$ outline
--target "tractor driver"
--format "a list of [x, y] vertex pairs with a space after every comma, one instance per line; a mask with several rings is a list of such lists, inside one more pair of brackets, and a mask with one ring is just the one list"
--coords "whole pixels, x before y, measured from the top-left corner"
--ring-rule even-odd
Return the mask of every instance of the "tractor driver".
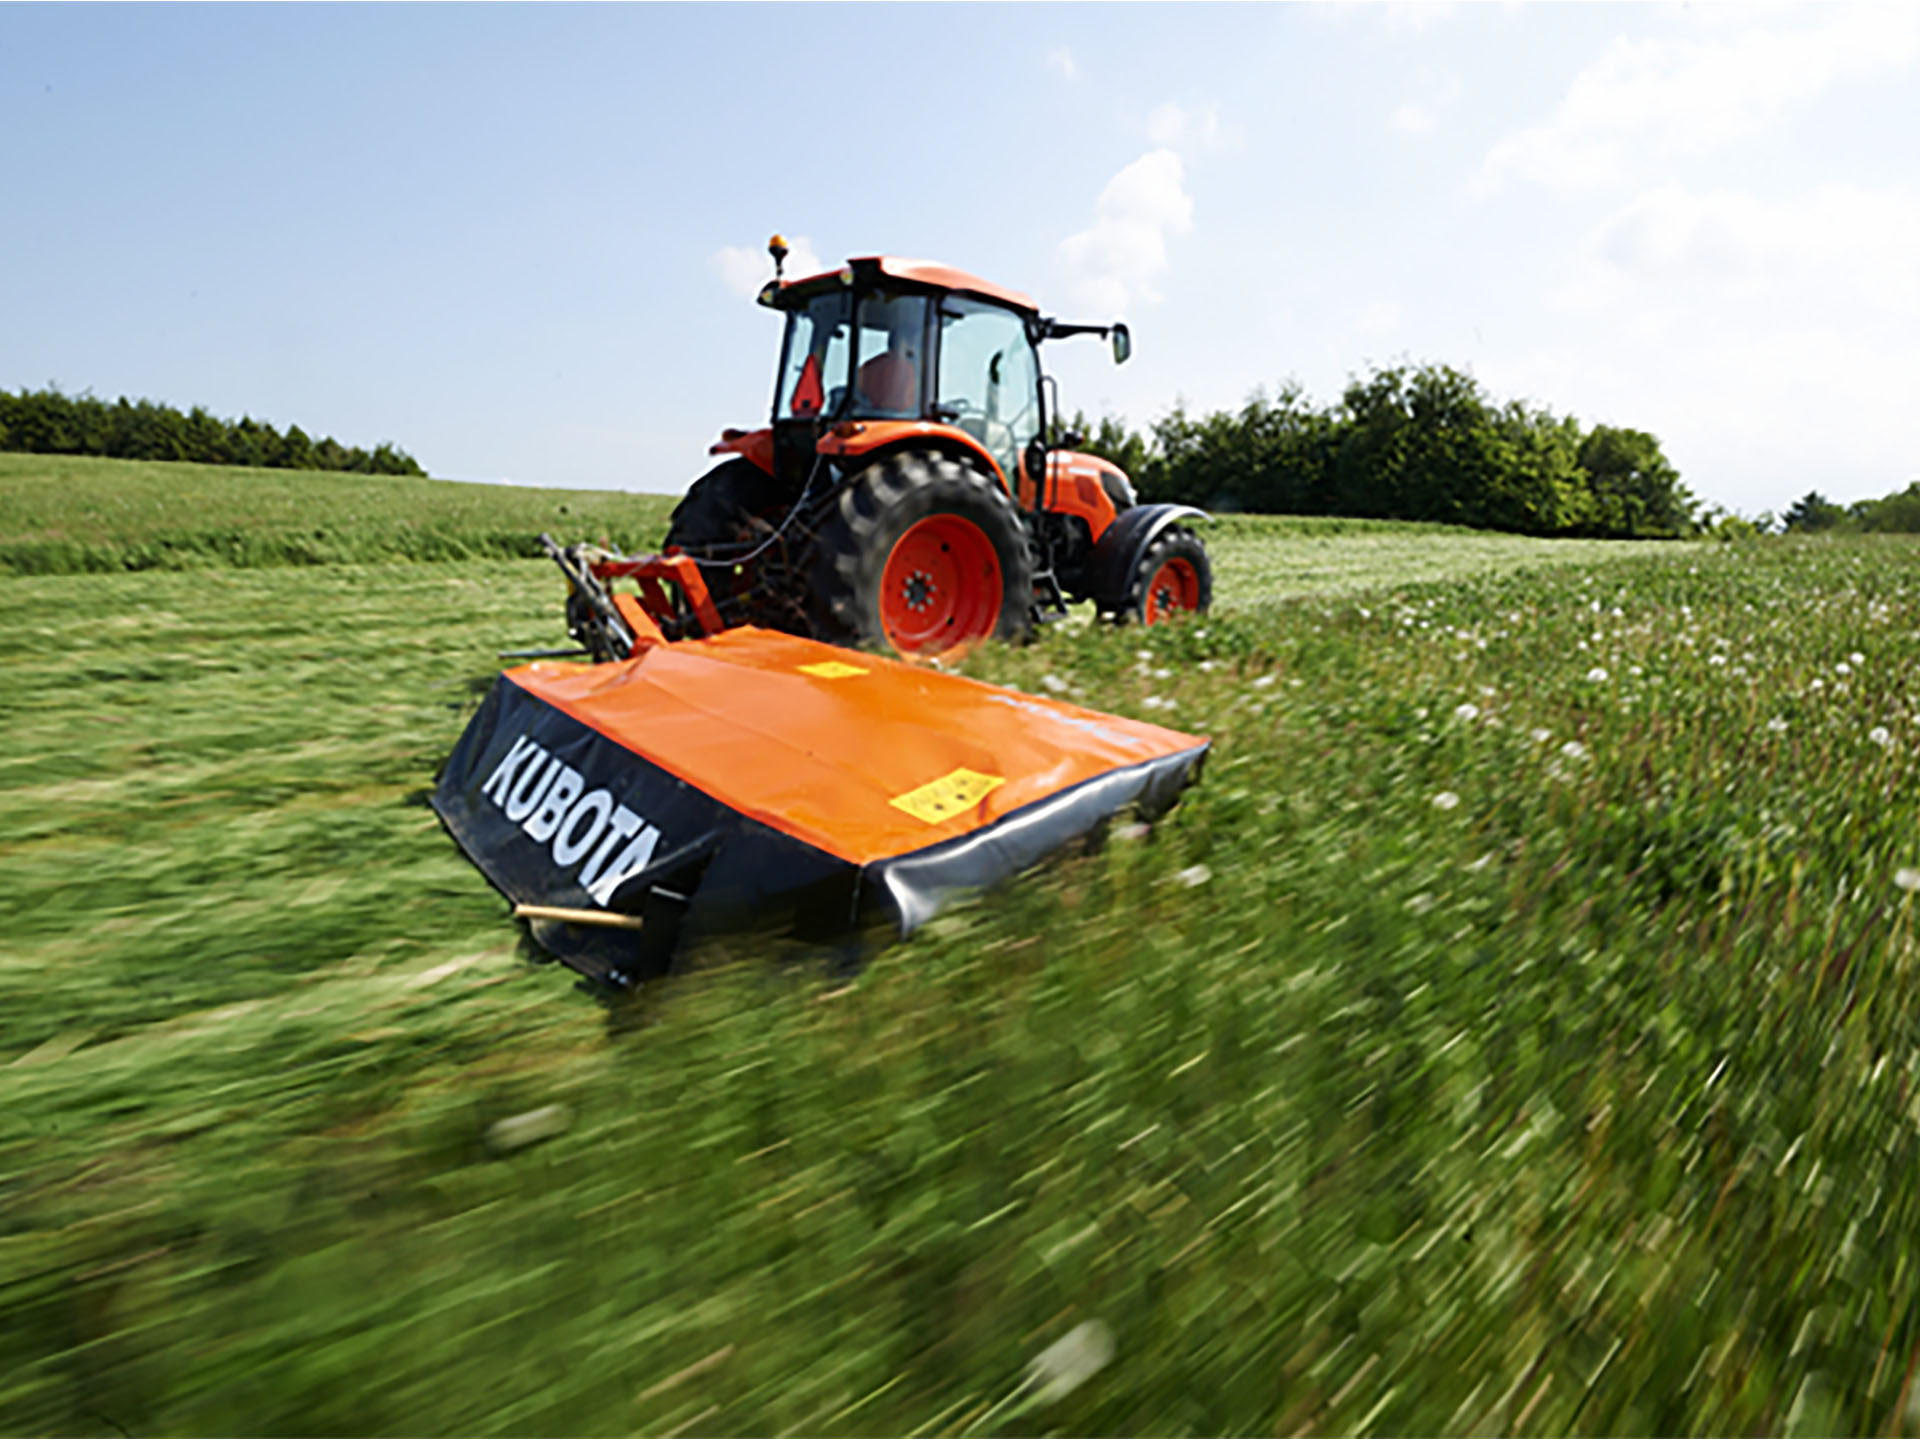
[[908, 417], [918, 414], [919, 354], [922, 342], [922, 317], [917, 307], [912, 315], [901, 319], [889, 332], [887, 350], [860, 365], [857, 379], [857, 392], [863, 407]]

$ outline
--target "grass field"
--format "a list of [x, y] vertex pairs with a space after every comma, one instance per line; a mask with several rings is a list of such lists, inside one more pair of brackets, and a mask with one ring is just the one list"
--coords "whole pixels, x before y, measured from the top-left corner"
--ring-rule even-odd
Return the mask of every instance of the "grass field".
[[244, 567], [539, 556], [535, 538], [543, 529], [629, 548], [655, 543], [677, 497], [598, 491], [557, 491], [426, 479], [0, 453], [0, 574], [40, 575], [218, 567]]
[[[1075, 625], [971, 660], [971, 673], [1213, 735], [1207, 779], [1154, 832], [1056, 862], [882, 953], [851, 988], [749, 943], [713, 946], [630, 1008], [608, 1009], [520, 951], [502, 907], [420, 802], [505, 647], [557, 640], [557, 576], [528, 561], [211, 568], [0, 579], [0, 1431], [105, 1433], [1912, 1432], [1920, 1428], [1920, 1255], [1920, 776], [1920, 550], [1901, 542], [1575, 548], [1411, 528], [1233, 520], [1216, 531], [1221, 608], [1199, 625], [1124, 634]], [[1058, 1340], [1106, 1337], [1112, 1361], [1057, 1398], [1029, 1369]], [[0, 537], [32, 529], [0, 507]]]

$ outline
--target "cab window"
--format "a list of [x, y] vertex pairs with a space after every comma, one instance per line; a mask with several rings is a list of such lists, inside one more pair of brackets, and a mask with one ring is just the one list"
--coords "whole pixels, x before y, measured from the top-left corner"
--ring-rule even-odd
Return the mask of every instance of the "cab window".
[[789, 314], [775, 404], [775, 420], [816, 419], [836, 414], [844, 401], [853, 340], [851, 295], [843, 289], [818, 294]]
[[950, 295], [941, 304], [939, 370], [936, 405], [939, 414], [978, 439], [1000, 466], [1008, 485], [1017, 487], [1022, 453], [1039, 434], [1039, 365], [1022, 317], [1006, 308]]

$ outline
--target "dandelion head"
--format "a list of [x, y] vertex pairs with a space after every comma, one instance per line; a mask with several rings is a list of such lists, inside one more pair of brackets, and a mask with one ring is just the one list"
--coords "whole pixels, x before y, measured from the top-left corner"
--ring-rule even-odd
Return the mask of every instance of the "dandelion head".
[[1884, 726], [1875, 726], [1868, 733], [1867, 739], [1876, 746], [1884, 749], [1890, 747], [1892, 738], [1889, 730]]
[[1846, 676], [1852, 674], [1852, 666], [1847, 662], [1843, 661], [1834, 665], [1835, 673], [1841, 676]]
[[1070, 1394], [1111, 1362], [1115, 1349], [1112, 1333], [1102, 1321], [1092, 1320], [1079, 1325], [1048, 1347], [1030, 1363], [1023, 1384], [1037, 1404], [1051, 1404]]
[[1858, 667], [1864, 664], [1866, 658], [1862, 652], [1854, 651], [1849, 654], [1848, 658], [1853, 666]]
[[1595, 666], [1587, 672], [1586, 680], [1591, 683], [1597, 684], [1606, 682], [1610, 676], [1604, 667]]

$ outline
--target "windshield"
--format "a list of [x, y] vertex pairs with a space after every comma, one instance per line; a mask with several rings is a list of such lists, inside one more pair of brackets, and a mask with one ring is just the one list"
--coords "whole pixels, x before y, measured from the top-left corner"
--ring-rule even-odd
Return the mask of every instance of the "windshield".
[[852, 296], [845, 288], [822, 292], [790, 312], [775, 400], [774, 419], [814, 419], [836, 413], [843, 402], [852, 349]]

